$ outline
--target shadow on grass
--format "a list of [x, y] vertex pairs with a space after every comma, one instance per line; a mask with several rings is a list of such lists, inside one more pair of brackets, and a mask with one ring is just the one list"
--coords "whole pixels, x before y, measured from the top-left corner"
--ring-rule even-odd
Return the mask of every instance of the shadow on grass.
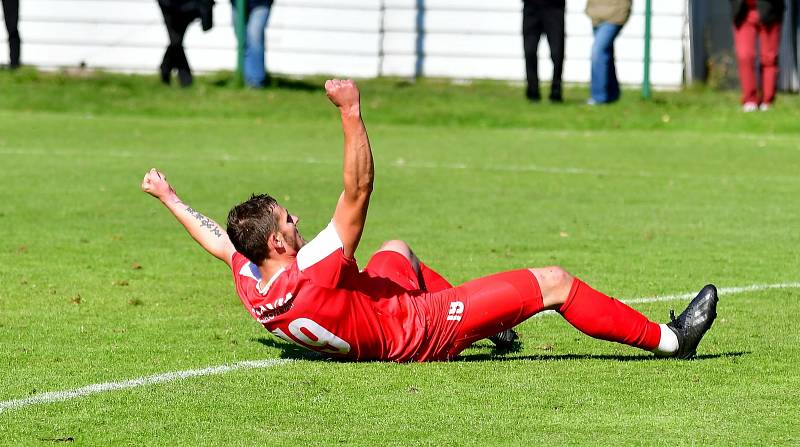
[[[309, 360], [348, 361], [326, 356], [317, 352], [309, 350], [291, 343], [281, 341], [271, 337], [260, 337], [251, 339], [251, 340], [259, 343], [267, 347], [274, 348], [280, 350], [280, 358]], [[490, 354], [486, 354], [487, 358], [506, 360], [510, 360], [524, 357], [503, 358], [501, 356], [522, 351], [522, 344], [518, 342], [514, 342], [512, 347], [507, 349], [493, 348]], [[461, 358], [455, 359], [460, 360]]]
[[280, 354], [279, 357], [285, 359], [308, 360], [327, 360], [327, 358], [318, 353], [287, 342], [280, 341], [274, 338], [260, 337], [258, 338], [250, 339], [270, 348], [274, 348], [280, 350]]
[[[320, 82], [282, 77], [275, 77], [269, 76], [264, 83], [264, 89], [279, 89], [301, 91], [324, 91], [324, 85]], [[216, 87], [227, 87], [244, 89], [246, 88], [237, 84], [237, 80], [235, 73], [227, 72], [220, 72], [222, 73], [211, 74], [199, 79], [200, 82]]]
[[[453, 360], [466, 362], [479, 361], [514, 361], [521, 360], [554, 361], [589, 360], [611, 360], [624, 362], [633, 361], [672, 361], [675, 359], [664, 358], [660, 358], [650, 354], [620, 355], [598, 354], [542, 354], [506, 357], [496, 351], [490, 353], [486, 353], [463, 355]], [[739, 357], [749, 354], [751, 352], [738, 351], [713, 354], [705, 354], [696, 356], [693, 360], [706, 360], [722, 358]]]
[[274, 88], [301, 91], [324, 91], [324, 84], [315, 82], [314, 83], [299, 79], [295, 79], [280, 77], [272, 77], [266, 81], [267, 88]]
[[501, 347], [493, 346], [490, 355], [503, 355], [520, 352], [523, 350], [523, 346], [521, 342], [515, 340], [510, 347]]
[[[525, 360], [546, 361], [609, 360], [624, 362], [639, 361], [673, 361], [673, 359], [660, 358], [650, 354], [619, 355], [601, 354], [542, 354], [515, 356], [505, 356], [509, 354], [521, 351], [522, 345], [516, 342], [511, 350], [502, 350], [494, 349], [490, 352], [462, 355], [450, 361], [459, 362], [496, 361], [518, 361]], [[340, 359], [332, 358], [287, 342], [265, 337], [250, 339], [270, 348], [280, 349], [280, 358], [301, 360], [340, 361], [348, 361]], [[722, 358], [737, 358], [751, 353], [744, 351], [736, 351], [713, 354], [705, 354], [696, 356], [693, 361], [708, 360]]]

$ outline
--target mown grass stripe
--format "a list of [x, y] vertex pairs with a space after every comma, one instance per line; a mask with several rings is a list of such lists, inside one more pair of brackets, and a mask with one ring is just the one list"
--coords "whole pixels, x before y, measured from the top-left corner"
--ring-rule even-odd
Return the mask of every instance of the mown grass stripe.
[[[615, 171], [567, 166], [546, 166], [531, 164], [505, 165], [495, 165], [487, 164], [477, 165], [462, 163], [409, 162], [404, 159], [397, 159], [387, 162], [385, 166], [401, 169], [440, 170], [498, 172], [507, 172], [518, 173], [533, 172], [545, 174], [641, 178], [670, 178], [691, 179], [698, 178], [698, 174], [671, 172], [667, 174], [643, 170], [627, 170]], [[245, 157], [223, 153], [219, 154], [193, 154], [190, 160], [208, 162], [262, 162], [296, 164], [340, 166], [342, 161], [337, 159], [322, 159], [314, 157], [292, 158], [285, 158], [270, 156], [249, 155]], [[46, 157], [59, 156], [75, 157], [84, 155], [86, 151], [76, 150], [57, 150], [0, 148], [0, 155], [17, 156], [42, 156]], [[141, 153], [125, 150], [113, 151], [93, 152], [94, 157], [137, 159], [146, 158]], [[718, 174], [704, 174], [702, 178], [727, 179], [744, 179], [756, 177], [752, 175], [731, 173]], [[797, 177], [781, 175], [757, 175], [759, 181], [784, 181], [795, 182]], [[187, 160], [184, 155], [159, 154], [159, 160]]]

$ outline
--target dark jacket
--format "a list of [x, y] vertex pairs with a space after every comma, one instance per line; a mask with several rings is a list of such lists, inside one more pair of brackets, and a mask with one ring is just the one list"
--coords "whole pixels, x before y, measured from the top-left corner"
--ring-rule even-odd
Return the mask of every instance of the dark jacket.
[[157, 0], [162, 10], [168, 11], [172, 14], [190, 17], [200, 18], [201, 24], [203, 31], [209, 31], [213, 26], [213, 12], [214, 0]]
[[565, 0], [522, 0], [526, 7], [548, 7], [552, 8], [565, 9]]
[[[769, 24], [782, 21], [785, 8], [785, 4], [784, 0], [757, 0], [756, 4], [756, 8], [758, 12], [761, 23], [765, 24]], [[746, 0], [730, 0], [734, 23], [738, 26], [746, 19], [748, 9]]]

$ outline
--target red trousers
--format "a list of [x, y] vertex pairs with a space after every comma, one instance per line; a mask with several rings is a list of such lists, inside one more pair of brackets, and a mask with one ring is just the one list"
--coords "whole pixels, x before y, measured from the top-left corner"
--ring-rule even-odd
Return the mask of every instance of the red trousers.
[[[742, 103], [760, 103], [771, 104], [775, 97], [778, 72], [778, 56], [780, 41], [781, 21], [765, 25], [761, 23], [758, 13], [754, 8], [748, 11], [746, 19], [738, 27], [734, 26], [734, 37], [735, 49], [742, 92]], [[755, 73], [756, 45], [757, 39], [760, 46], [761, 87], [760, 92], [762, 96], [760, 97]]]

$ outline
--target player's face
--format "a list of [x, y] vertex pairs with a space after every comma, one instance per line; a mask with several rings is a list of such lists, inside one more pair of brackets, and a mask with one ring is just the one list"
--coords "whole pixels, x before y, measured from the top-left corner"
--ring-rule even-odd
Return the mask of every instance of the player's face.
[[278, 206], [279, 229], [288, 248], [296, 252], [305, 245], [306, 242], [296, 227], [299, 222], [299, 217], [290, 213], [285, 208]]

